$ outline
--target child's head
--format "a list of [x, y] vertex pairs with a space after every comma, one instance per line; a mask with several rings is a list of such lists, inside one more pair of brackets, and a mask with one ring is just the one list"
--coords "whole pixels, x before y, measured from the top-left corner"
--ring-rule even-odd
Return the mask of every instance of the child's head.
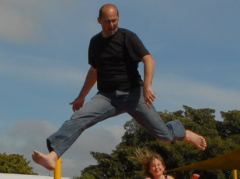
[[137, 149], [135, 155], [136, 153], [136, 157], [139, 162], [140, 163], [142, 164], [144, 171], [145, 175], [150, 177], [159, 176], [163, 175], [165, 171], [166, 165], [165, 167], [165, 163], [161, 155], [158, 154], [154, 152], [151, 152], [145, 149]]
[[165, 170], [166, 166], [165, 168], [165, 163], [163, 159], [160, 155], [156, 154], [152, 154], [152, 155], [149, 159], [148, 157], [148, 162], [146, 163], [144, 169], [145, 167], [145, 173], [149, 176], [153, 177], [156, 176], [160, 176], [164, 174]]

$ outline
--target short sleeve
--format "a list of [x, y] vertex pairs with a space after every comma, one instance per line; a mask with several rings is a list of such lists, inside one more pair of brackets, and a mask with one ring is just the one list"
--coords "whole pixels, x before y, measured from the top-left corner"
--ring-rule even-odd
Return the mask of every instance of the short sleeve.
[[88, 51], [88, 63], [95, 68], [96, 66], [96, 61], [94, 57], [93, 48], [93, 39], [91, 39], [89, 44]]
[[129, 31], [127, 31], [126, 36], [126, 45], [129, 55], [132, 59], [132, 60], [137, 61], [141, 61], [144, 56], [150, 54], [149, 52], [144, 45], [137, 35], [133, 32]]

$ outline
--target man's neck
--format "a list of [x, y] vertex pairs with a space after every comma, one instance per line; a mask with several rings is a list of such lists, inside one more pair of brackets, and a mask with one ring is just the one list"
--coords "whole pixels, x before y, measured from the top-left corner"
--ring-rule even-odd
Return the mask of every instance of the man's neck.
[[117, 30], [110, 32], [112, 33], [106, 33], [102, 31], [101, 33], [103, 38], [107, 38], [112, 36], [117, 33], [118, 29], [115, 29]]

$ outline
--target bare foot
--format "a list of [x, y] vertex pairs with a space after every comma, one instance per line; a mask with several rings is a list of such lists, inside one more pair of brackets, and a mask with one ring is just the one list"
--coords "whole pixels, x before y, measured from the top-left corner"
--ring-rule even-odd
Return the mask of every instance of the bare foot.
[[32, 159], [37, 163], [45, 168], [49, 170], [54, 170], [56, 165], [56, 163], [58, 159], [58, 158], [57, 154], [53, 151], [48, 154], [45, 154], [38, 151], [34, 151], [32, 155]]
[[188, 130], [186, 130], [186, 132], [185, 141], [192, 144], [193, 145], [198, 149], [201, 150], [205, 150], [207, 146], [207, 144], [206, 139], [202, 136], [197, 134], [192, 131]]

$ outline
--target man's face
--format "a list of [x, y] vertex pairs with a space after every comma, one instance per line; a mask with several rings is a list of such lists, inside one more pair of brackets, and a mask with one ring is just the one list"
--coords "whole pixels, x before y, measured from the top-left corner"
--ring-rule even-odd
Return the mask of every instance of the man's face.
[[103, 11], [102, 17], [98, 19], [98, 21], [102, 27], [102, 33], [104, 37], [108, 37], [116, 33], [118, 29], [118, 27], [119, 17], [117, 12], [116, 9], [112, 8], [108, 8]]

